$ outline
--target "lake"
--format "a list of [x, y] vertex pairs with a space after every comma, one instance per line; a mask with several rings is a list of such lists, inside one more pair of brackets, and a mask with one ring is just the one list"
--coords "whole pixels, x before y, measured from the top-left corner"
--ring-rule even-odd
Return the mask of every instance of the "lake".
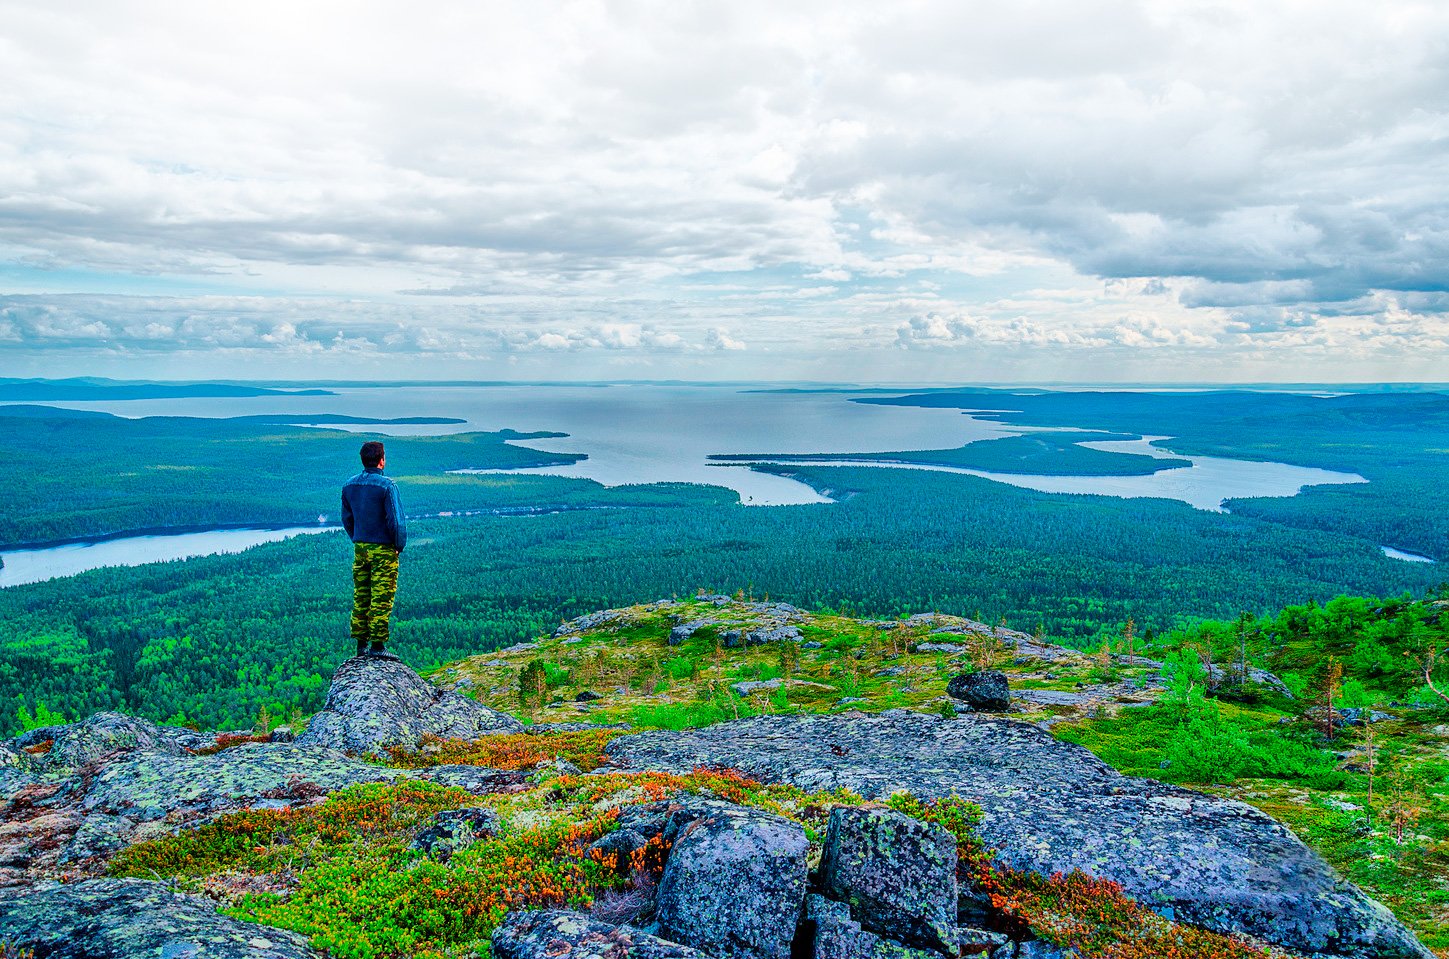
[[[271, 413], [331, 413], [370, 417], [447, 416], [465, 419], [462, 425], [338, 426], [375, 435], [435, 434], [476, 430], [554, 431], [568, 437], [519, 442], [539, 450], [586, 453], [589, 458], [574, 464], [526, 471], [591, 479], [607, 485], [684, 481], [734, 489], [746, 505], [775, 506], [826, 502], [826, 498], [804, 483], [738, 466], [710, 465], [710, 454], [872, 452], [954, 448], [973, 441], [1020, 434], [1028, 431], [954, 410], [852, 403], [852, 393], [773, 393], [722, 385], [605, 385], [363, 388], [339, 389], [336, 396], [235, 398], [54, 403], [49, 405], [106, 411], [125, 416], [165, 415], [224, 416]], [[1176, 499], [1201, 509], [1218, 510], [1225, 498], [1294, 495], [1306, 485], [1365, 482], [1357, 475], [1281, 464], [1206, 457], [1180, 457], [1192, 460], [1192, 467], [1133, 477], [1032, 476], [966, 470], [989, 479], [1041, 491]], [[1164, 457], [1177, 455], [1151, 446], [1145, 440], [1087, 444], [1102, 448]]]
[[0, 588], [64, 577], [102, 567], [138, 565], [222, 553], [236, 553], [257, 545], [299, 535], [335, 531], [339, 528], [314, 526], [277, 529], [225, 529], [162, 535], [133, 536], [3, 552], [4, 567], [0, 569]]

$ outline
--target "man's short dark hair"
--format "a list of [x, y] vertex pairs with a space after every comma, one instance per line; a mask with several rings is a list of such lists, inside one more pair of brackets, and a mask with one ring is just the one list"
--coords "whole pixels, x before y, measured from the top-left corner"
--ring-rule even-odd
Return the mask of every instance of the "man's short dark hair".
[[375, 468], [383, 460], [385, 451], [383, 443], [376, 441], [370, 441], [363, 444], [360, 453], [361, 461], [366, 468]]

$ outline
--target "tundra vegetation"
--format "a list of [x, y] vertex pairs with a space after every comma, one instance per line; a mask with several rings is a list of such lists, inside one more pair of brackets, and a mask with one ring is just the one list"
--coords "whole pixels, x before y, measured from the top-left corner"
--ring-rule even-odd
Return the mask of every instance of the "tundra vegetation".
[[[862, 802], [850, 793], [812, 794], [715, 770], [684, 776], [603, 771], [605, 744], [626, 731], [607, 724], [676, 729], [767, 713], [957, 709], [945, 692], [949, 678], [987, 665], [1009, 677], [1019, 720], [1049, 724], [1057, 737], [1082, 744], [1119, 770], [1245, 801], [1284, 822], [1350, 879], [1387, 905], [1432, 949], [1449, 952], [1449, 763], [1443, 758], [1449, 713], [1435, 704], [1404, 652], [1427, 638], [1444, 646], [1444, 600], [1340, 600], [1326, 607], [1302, 606], [1262, 619], [1205, 623], [1143, 641], [1129, 633], [1097, 650], [1077, 652], [978, 621], [941, 615], [883, 622], [795, 610], [780, 604], [708, 595], [594, 613], [514, 648], [466, 658], [434, 672], [434, 680], [529, 722], [596, 724], [584, 728], [427, 743], [421, 752], [395, 752], [389, 764], [409, 770], [456, 764], [533, 771], [527, 790], [481, 799], [505, 824], [498, 835], [442, 862], [419, 858], [406, 840], [432, 814], [481, 802], [467, 793], [418, 780], [356, 786], [310, 808], [241, 812], [176, 836], [131, 846], [110, 864], [111, 875], [167, 876], [221, 898], [232, 914], [304, 932], [337, 956], [450, 955], [483, 945], [507, 909], [567, 905], [603, 913], [656, 879], [660, 863], [646, 850], [626, 864], [589, 851], [590, 843], [614, 828], [620, 808], [685, 791], [715, 795], [799, 820], [817, 845], [831, 806]], [[925, 804], [901, 794], [891, 804], [910, 815], [945, 824], [958, 838], [963, 871], [1040, 937], [1099, 957], [1261, 955], [1247, 945], [1159, 919], [1110, 883], [1082, 875], [1040, 877], [997, 868], [971, 830], [975, 813], [967, 803]], [[1325, 736], [1315, 670], [1333, 658], [1345, 663], [1330, 736]], [[1390, 651], [1379, 671], [1358, 670], [1354, 648], [1369, 641]], [[1289, 695], [1254, 671], [1271, 664], [1280, 666]], [[1357, 626], [1326, 639], [1347, 618]]]

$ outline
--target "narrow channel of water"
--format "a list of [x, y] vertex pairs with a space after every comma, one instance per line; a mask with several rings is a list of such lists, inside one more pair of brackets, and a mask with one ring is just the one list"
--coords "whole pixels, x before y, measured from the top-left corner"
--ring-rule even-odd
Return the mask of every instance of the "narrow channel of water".
[[0, 588], [75, 575], [95, 568], [138, 565], [222, 553], [236, 553], [259, 544], [285, 539], [293, 536], [334, 531], [340, 527], [310, 526], [278, 529], [228, 529], [172, 534], [123, 537], [39, 548], [8, 551], [0, 555], [5, 565], [0, 570]]
[[1381, 550], [1386, 557], [1408, 562], [1423, 563], [1432, 563], [1437, 562], [1433, 559], [1422, 555], [1396, 549], [1386, 546], [1380, 546]]

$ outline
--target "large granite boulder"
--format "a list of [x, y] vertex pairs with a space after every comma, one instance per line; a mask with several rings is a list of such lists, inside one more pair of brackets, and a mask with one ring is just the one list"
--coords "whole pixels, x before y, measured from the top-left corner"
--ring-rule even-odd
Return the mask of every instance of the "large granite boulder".
[[497, 959], [597, 959], [711, 959], [704, 954], [690, 947], [667, 941], [626, 926], [616, 926], [595, 920], [581, 913], [563, 910], [539, 910], [510, 912], [491, 937], [492, 955]]
[[985, 670], [958, 674], [947, 682], [947, 696], [963, 702], [975, 710], [993, 712], [1002, 712], [1008, 709], [1010, 702], [1009, 684], [1006, 675], [997, 670]]
[[849, 788], [869, 798], [883, 799], [901, 789], [930, 800], [955, 793], [982, 806], [981, 834], [1003, 865], [1048, 874], [1076, 869], [1117, 881], [1135, 898], [1180, 920], [1220, 932], [1243, 932], [1296, 952], [1381, 959], [1431, 959], [1431, 954], [1383, 907], [1346, 882], [1284, 826], [1251, 806], [1117, 773], [1081, 747], [1058, 741], [1031, 724], [976, 716], [947, 720], [920, 713], [873, 717], [821, 716], [756, 717], [683, 732], [656, 731], [621, 737], [605, 748], [617, 765], [685, 774], [701, 765], [731, 767], [758, 779], [818, 790]]
[[267, 926], [236, 920], [218, 913], [214, 903], [201, 897], [176, 893], [165, 883], [134, 879], [103, 879], [79, 882], [0, 898], [0, 937], [16, 952], [33, 951], [34, 959], [127, 959], [144, 956], [172, 959], [320, 959], [303, 935]]
[[916, 946], [940, 951], [955, 952], [957, 899], [957, 854], [955, 838], [944, 828], [915, 820], [891, 809], [839, 807], [831, 811], [820, 867], [821, 886], [826, 896], [849, 904], [851, 916], [867, 930]]
[[661, 935], [723, 959], [788, 959], [806, 890], [808, 842], [800, 823], [749, 808], [717, 803], [711, 808], [681, 807], [665, 826], [665, 840], [673, 843], [658, 887], [656, 919]]
[[389, 749], [418, 750], [424, 737], [475, 739], [490, 734], [520, 732], [525, 728], [519, 720], [491, 709], [461, 695], [432, 685], [403, 663], [378, 657], [360, 656], [345, 661], [336, 669], [325, 705], [296, 740], [297, 744], [328, 747], [361, 754], [382, 755]]

